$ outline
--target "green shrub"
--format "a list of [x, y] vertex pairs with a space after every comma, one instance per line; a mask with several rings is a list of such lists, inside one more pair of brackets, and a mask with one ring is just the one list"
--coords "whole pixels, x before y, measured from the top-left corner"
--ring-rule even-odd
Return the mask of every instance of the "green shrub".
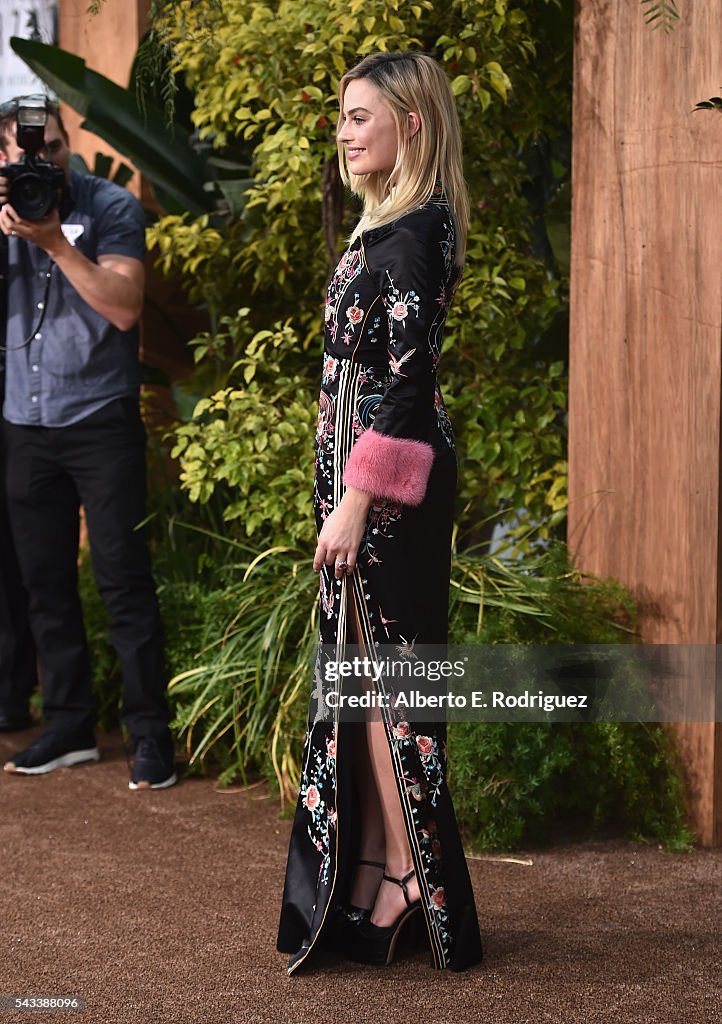
[[686, 849], [694, 839], [684, 821], [684, 797], [679, 764], [668, 732], [656, 725], [617, 723], [484, 723], [466, 722], [449, 725], [449, 776], [460, 826], [469, 847], [476, 850], [505, 850], [526, 842], [550, 841], [561, 822], [567, 830], [572, 824], [576, 837], [588, 835], [593, 829], [612, 824], [622, 826], [631, 839], [655, 839], [670, 849]]
[[211, 345], [243, 352], [231, 367], [242, 383], [221, 389], [197, 403], [192, 421], [178, 427], [172, 457], [180, 459], [180, 482], [192, 502], [207, 503], [220, 484], [228, 498], [223, 511], [223, 520], [234, 524], [241, 536], [273, 536], [275, 544], [311, 544], [315, 531], [311, 499], [313, 467], [312, 440], [317, 418], [317, 390], [311, 391], [306, 378], [280, 365], [285, 349], [290, 351], [297, 338], [287, 323], [251, 335], [245, 308], [234, 317], [223, 320], [227, 331], [218, 337], [200, 339], [196, 352], [202, 359]]
[[[475, 849], [507, 849], [525, 841], [548, 839], [560, 821], [573, 822], [578, 834], [612, 823], [621, 824], [631, 837], [657, 839], [669, 848], [686, 848], [693, 839], [684, 822], [684, 794], [680, 766], [668, 732], [658, 725], [623, 723], [504, 723], [462, 722], [449, 725], [450, 778], [459, 821], [467, 841]], [[516, 644], [605, 644], [636, 641], [636, 614], [632, 598], [617, 581], [586, 578], [571, 566], [564, 545], [554, 544], [546, 552], [515, 565], [496, 560], [473, 560], [467, 552], [456, 558], [452, 580], [451, 637], [457, 642]]]

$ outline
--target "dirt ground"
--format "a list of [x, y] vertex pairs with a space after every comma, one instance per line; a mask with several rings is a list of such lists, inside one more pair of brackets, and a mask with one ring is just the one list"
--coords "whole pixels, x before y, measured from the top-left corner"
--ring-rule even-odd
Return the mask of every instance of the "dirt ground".
[[[350, 964], [329, 954], [303, 975], [287, 978], [286, 959], [274, 948], [290, 821], [279, 817], [278, 804], [262, 792], [218, 791], [211, 780], [190, 780], [163, 792], [129, 792], [125, 757], [118, 735], [101, 739], [102, 762], [31, 779], [0, 773], [0, 995], [81, 996], [86, 1000], [82, 1014], [0, 1011], [0, 1024], [27, 1024], [32, 1020], [79, 1020], [94, 1024], [293, 1024], [398, 1022], [520, 1024], [713, 1024], [722, 1020], [722, 850], [669, 854], [658, 849], [610, 839], [515, 855], [522, 863], [488, 859], [469, 861], [486, 949], [485, 964], [464, 974], [435, 973], [424, 953], [382, 969]], [[0, 735], [2, 761], [36, 734]]]

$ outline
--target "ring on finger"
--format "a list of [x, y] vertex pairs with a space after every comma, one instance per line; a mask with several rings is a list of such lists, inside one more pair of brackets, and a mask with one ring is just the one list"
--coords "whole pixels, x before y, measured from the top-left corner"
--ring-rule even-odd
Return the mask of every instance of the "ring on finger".
[[344, 561], [336, 561], [336, 569], [341, 571], [346, 572], [348, 568], [348, 562]]

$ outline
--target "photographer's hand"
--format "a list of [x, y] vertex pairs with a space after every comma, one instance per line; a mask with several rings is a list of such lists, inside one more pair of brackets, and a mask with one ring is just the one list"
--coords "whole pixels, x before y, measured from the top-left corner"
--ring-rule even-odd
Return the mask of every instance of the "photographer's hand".
[[145, 271], [143, 261], [125, 255], [105, 254], [98, 257], [98, 264], [87, 258], [80, 250], [69, 243], [62, 232], [57, 208], [39, 221], [30, 222], [22, 219], [9, 203], [0, 209], [0, 229], [6, 235], [14, 235], [43, 248], [85, 302], [121, 330], [126, 332], [139, 320], [143, 307]]
[[[65, 242], [60, 225], [59, 213], [57, 209], [52, 210], [47, 216], [36, 221], [28, 221], [21, 218], [10, 204], [6, 203], [0, 210], [0, 228], [5, 235], [15, 235], [40, 246], [54, 259], [53, 252], [59, 249]], [[0, 182], [6, 185], [6, 180], [0, 175]]]

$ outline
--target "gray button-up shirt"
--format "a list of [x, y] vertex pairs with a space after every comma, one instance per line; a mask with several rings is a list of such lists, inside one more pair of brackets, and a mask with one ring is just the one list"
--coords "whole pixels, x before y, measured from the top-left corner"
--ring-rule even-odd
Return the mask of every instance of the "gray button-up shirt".
[[[4, 418], [13, 424], [61, 427], [78, 422], [117, 398], [137, 395], [139, 386], [138, 327], [124, 333], [95, 311], [82, 298], [41, 248], [17, 237], [8, 238], [8, 302], [5, 398], [3, 409]], [[139, 202], [126, 190], [103, 179], [71, 171], [70, 192], [62, 204], [61, 215], [64, 233], [84, 255], [94, 262], [103, 254], [123, 255], [143, 259], [145, 251], [145, 214]]]

